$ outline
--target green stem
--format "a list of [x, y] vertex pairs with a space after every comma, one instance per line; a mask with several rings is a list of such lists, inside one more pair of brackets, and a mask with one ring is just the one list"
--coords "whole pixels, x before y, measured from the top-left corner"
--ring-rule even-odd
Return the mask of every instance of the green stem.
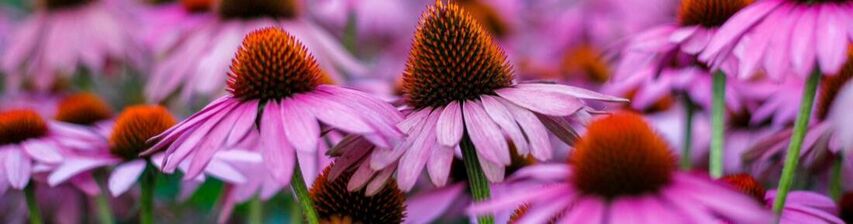
[[145, 170], [141, 179], [141, 194], [140, 198], [141, 208], [139, 216], [140, 216], [140, 224], [153, 224], [153, 195], [156, 182], [156, 169], [150, 165], [146, 165]]
[[40, 208], [38, 207], [35, 190], [35, 183], [31, 182], [25, 187], [24, 191], [26, 199], [29, 216], [29, 222], [32, 224], [39, 224], [44, 223], [41, 214]]
[[103, 224], [108, 224], [115, 223], [109, 202], [108, 194], [109, 194], [108, 188], [106, 186], [105, 177], [104, 179], [105, 174], [103, 170], [98, 170], [93, 175], [98, 186], [100, 190], [100, 194], [95, 197], [95, 201], [97, 206], [97, 210], [98, 220]]
[[842, 168], [844, 160], [843, 159], [843, 155], [838, 155], [833, 165], [831, 173], [829, 191], [831, 198], [837, 201], [840, 200], [842, 193], [843, 189], [842, 172]]
[[796, 119], [793, 132], [787, 152], [782, 174], [777, 191], [777, 194], [773, 209], [778, 218], [780, 216], [785, 204], [788, 192], [789, 192], [794, 179], [795, 173], [797, 167], [801, 148], [811, 114], [813, 104], [818, 84], [820, 80], [820, 71], [816, 69], [808, 79], [805, 87], [803, 91], [803, 96], [799, 112]]
[[713, 90], [712, 113], [711, 121], [712, 123], [712, 136], [710, 156], [709, 167], [709, 171], [711, 176], [716, 179], [721, 177], [723, 173], [723, 150], [724, 144], [725, 98], [726, 75], [722, 71], [718, 71], [713, 74]]
[[356, 54], [357, 48], [357, 37], [358, 33], [357, 29], [356, 12], [349, 12], [347, 16], [347, 22], [344, 29], [343, 40], [342, 39], [343, 45], [351, 54]]
[[299, 164], [297, 162], [294, 167], [294, 172], [292, 176], [291, 186], [298, 201], [301, 206], [303, 215], [309, 224], [318, 224], [319, 220], [312, 200], [309, 194], [308, 189], [302, 176], [302, 172]]
[[263, 201], [259, 198], [261, 197], [256, 196], [249, 201], [249, 218], [248, 223], [251, 224], [262, 224], [263, 222]]
[[[460, 146], [463, 156], [463, 162], [467, 172], [469, 185], [474, 201], [483, 201], [490, 198], [490, 192], [489, 183], [481, 168], [476, 152], [476, 150], [473, 144], [467, 134], [465, 134], [460, 142]], [[494, 217], [491, 215], [483, 215], [478, 217], [478, 224], [494, 224]]]
[[692, 102], [689, 97], [685, 95], [684, 99], [685, 113], [685, 126], [684, 133], [682, 154], [681, 163], [681, 168], [684, 170], [690, 170], [692, 167], [692, 150], [691, 152], [692, 145], [693, 123], [694, 107]]

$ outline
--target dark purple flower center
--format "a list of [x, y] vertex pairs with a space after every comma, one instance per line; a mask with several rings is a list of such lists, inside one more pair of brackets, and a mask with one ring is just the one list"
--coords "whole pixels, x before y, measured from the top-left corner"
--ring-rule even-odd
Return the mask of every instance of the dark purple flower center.
[[0, 112], [0, 145], [19, 143], [29, 139], [41, 137], [47, 134], [48, 128], [46, 123], [39, 114], [34, 111], [27, 109], [18, 109], [16, 110], [12, 110]]
[[285, 18], [297, 18], [299, 6], [295, 0], [220, 0], [217, 11], [220, 16], [224, 18], [249, 19], [262, 17]]
[[752, 0], [684, 0], [681, 4], [678, 18], [681, 25], [686, 26], [691, 26], [698, 25], [711, 28], [721, 26], [732, 16], [740, 10], [752, 3]]
[[231, 65], [228, 82], [228, 90], [234, 96], [244, 100], [278, 100], [295, 94], [314, 90], [318, 85], [331, 82], [330, 78], [322, 71], [314, 58], [300, 42], [294, 37], [279, 28], [265, 28], [251, 33], [246, 36]]
[[592, 122], [588, 127], [587, 133], [576, 143], [574, 152], [570, 158], [569, 164], [573, 165], [574, 170], [571, 182], [583, 193], [610, 199], [622, 196], [639, 195], [656, 192], [669, 183], [675, 170], [675, 160], [665, 140], [653, 131], [651, 127], [638, 115], [626, 112], [620, 112]]
[[493, 94], [495, 90], [510, 86], [513, 78], [510, 67], [503, 52], [493, 41], [491, 37], [473, 18], [455, 3], [443, 4], [439, 3], [430, 7], [424, 13], [417, 29], [403, 77], [403, 89], [406, 101], [409, 105], [418, 108], [443, 106], [453, 101], [461, 101], [475, 99], [484, 94]]
[[43, 0], [42, 3], [44, 8], [48, 9], [49, 10], [54, 10], [71, 8], [83, 5], [87, 4], [86, 3], [92, 2], [95, 0]]
[[339, 177], [332, 181], [327, 179], [330, 171], [330, 164], [315, 181], [310, 190], [310, 197], [314, 202], [317, 213], [322, 223], [402, 223], [405, 217], [405, 195], [398, 188], [395, 181], [387, 181], [385, 185], [373, 196], [367, 196], [364, 189], [352, 192], [347, 189], [347, 184], [355, 170], [350, 170], [346, 172]]

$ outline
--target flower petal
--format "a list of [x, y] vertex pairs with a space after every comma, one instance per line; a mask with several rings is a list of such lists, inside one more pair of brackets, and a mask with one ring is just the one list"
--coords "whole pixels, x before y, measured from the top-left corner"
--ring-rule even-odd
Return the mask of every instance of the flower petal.
[[130, 161], [116, 166], [110, 175], [108, 182], [108, 187], [112, 196], [117, 197], [125, 192], [136, 183], [138, 178], [142, 175], [146, 168], [146, 161], [141, 159]]

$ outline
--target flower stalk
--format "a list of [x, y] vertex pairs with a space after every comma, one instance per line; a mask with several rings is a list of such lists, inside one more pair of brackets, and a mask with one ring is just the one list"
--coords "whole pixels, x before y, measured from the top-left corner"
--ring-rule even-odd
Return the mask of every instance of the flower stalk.
[[38, 207], [35, 189], [35, 183], [31, 182], [24, 188], [24, 190], [29, 216], [29, 222], [32, 224], [39, 224], [43, 223], [43, 220], [41, 214], [40, 208]]
[[106, 185], [105, 178], [105, 174], [104, 170], [100, 170], [95, 172], [93, 176], [101, 192], [95, 197], [95, 201], [97, 206], [97, 214], [99, 222], [106, 224], [115, 223], [109, 201], [109, 191]]
[[718, 71], [713, 74], [713, 91], [712, 112], [712, 116], [711, 120], [712, 124], [712, 135], [709, 168], [710, 176], [716, 179], [722, 177], [723, 173], [723, 158], [724, 136], [725, 132], [724, 128], [725, 114], [725, 95], [726, 75], [723, 71]]
[[773, 206], [773, 210], [777, 217], [780, 217], [786, 201], [789, 190], [790, 191], [798, 164], [801, 147], [807, 130], [808, 122], [810, 118], [818, 84], [819, 84], [821, 73], [817, 68], [810, 76], [803, 91], [803, 95], [799, 111], [797, 116], [787, 152], [785, 161], [776, 196], [776, 200]]
[[141, 180], [141, 191], [140, 202], [141, 206], [140, 215], [140, 224], [153, 224], [153, 204], [154, 190], [156, 182], [156, 168], [149, 164], [147, 164]]
[[683, 170], [690, 170], [692, 167], [692, 150], [691, 152], [692, 145], [693, 123], [694, 107], [693, 103], [685, 93], [684, 100], [685, 114], [685, 118], [684, 135], [682, 144], [683, 146], [680, 163]]
[[301, 206], [302, 213], [309, 224], [319, 224], [319, 219], [312, 200], [309, 193], [308, 189], [305, 183], [299, 163], [294, 164], [294, 171], [291, 182], [291, 186], [298, 202]]
[[[474, 146], [467, 134], [465, 134], [462, 139], [459, 145], [463, 155], [463, 161], [468, 177], [468, 184], [474, 201], [483, 201], [490, 198], [490, 192], [489, 183], [481, 168]], [[477, 218], [479, 224], [494, 224], [494, 217], [491, 215], [482, 215]]]

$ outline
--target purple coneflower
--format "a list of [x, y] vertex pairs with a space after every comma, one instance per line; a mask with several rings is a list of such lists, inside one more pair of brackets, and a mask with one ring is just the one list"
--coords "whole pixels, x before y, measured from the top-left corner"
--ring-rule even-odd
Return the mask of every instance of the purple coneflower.
[[59, 79], [68, 79], [78, 72], [84, 70], [96, 74], [103, 74], [108, 66], [115, 62], [127, 63], [140, 69], [147, 58], [145, 49], [141, 49], [131, 29], [136, 25], [112, 0], [38, 0], [38, 9], [23, 22], [13, 33], [9, 41], [9, 47], [2, 56], [2, 69], [8, 75], [6, 81], [11, 88], [16, 88], [22, 83], [30, 83], [39, 91], [49, 90]]
[[516, 209], [521, 205], [527, 206], [526, 212], [516, 219], [518, 223], [545, 223], [552, 220], [561, 223], [583, 222], [588, 223], [713, 223], [721, 221], [737, 223], [766, 223], [772, 217], [750, 198], [700, 176], [676, 170], [676, 163], [665, 140], [658, 136], [640, 116], [628, 113], [617, 113], [592, 122], [588, 127], [586, 134], [578, 140], [568, 164], [538, 165], [520, 170], [516, 177], [526, 178], [535, 184], [525, 187], [518, 187], [503, 197], [475, 205], [468, 210], [474, 214]]
[[[331, 81], [328, 75], [297, 39], [279, 28], [265, 28], [251, 33], [245, 38], [234, 59], [228, 77], [228, 95], [219, 98], [197, 113], [151, 140], [158, 143], [145, 153], [149, 154], [165, 150], [163, 171], [172, 173], [182, 161], [191, 161], [185, 178], [196, 177], [217, 151], [228, 149], [245, 139], [258, 139], [259, 143], [253, 150], [260, 151], [267, 169], [278, 182], [291, 185], [296, 191], [306, 190], [298, 162], [317, 161], [317, 150], [322, 141], [322, 131], [331, 129], [363, 136], [378, 146], [390, 147], [403, 135], [393, 126], [403, 118], [392, 106], [361, 92], [331, 85]], [[307, 192], [297, 192], [301, 202], [305, 203]]]
[[345, 75], [360, 75], [365, 72], [365, 68], [336, 43], [332, 36], [305, 18], [301, 0], [215, 0], [214, 7], [215, 16], [207, 17], [203, 22], [191, 21], [197, 25], [173, 42], [175, 46], [167, 47], [168, 52], [154, 70], [151, 79], [145, 89], [146, 95], [151, 102], [160, 102], [179, 91], [180, 102], [187, 102], [192, 96], [205, 96], [218, 95], [226, 82], [228, 70], [228, 63], [238, 48], [243, 37], [254, 30], [266, 27], [281, 27], [299, 38], [314, 55], [321, 66], [336, 80]]
[[[823, 195], [817, 193], [805, 191], [792, 191], [789, 195], [789, 199], [785, 206], [779, 223], [786, 224], [808, 223], [819, 224], [841, 224], [845, 222], [837, 216], [838, 208], [833, 200]], [[758, 181], [748, 174], [737, 174], [724, 177], [720, 180], [729, 184], [739, 191], [754, 198], [761, 203], [766, 204], [767, 209], [773, 205], [776, 195], [775, 190], [767, 191]]]
[[311, 188], [310, 196], [314, 202], [321, 223], [327, 224], [344, 223], [382, 223], [386, 224], [399, 223], [403, 223], [406, 216], [406, 208], [405, 204], [406, 198], [404, 193], [398, 189], [395, 182], [391, 181], [386, 181], [380, 184], [379, 189], [373, 194], [369, 196], [365, 194], [364, 190], [356, 191], [350, 191], [347, 186], [352, 175], [352, 171], [345, 173], [341, 178], [331, 179], [326, 177], [330, 174], [331, 166], [326, 168], [316, 180]]

